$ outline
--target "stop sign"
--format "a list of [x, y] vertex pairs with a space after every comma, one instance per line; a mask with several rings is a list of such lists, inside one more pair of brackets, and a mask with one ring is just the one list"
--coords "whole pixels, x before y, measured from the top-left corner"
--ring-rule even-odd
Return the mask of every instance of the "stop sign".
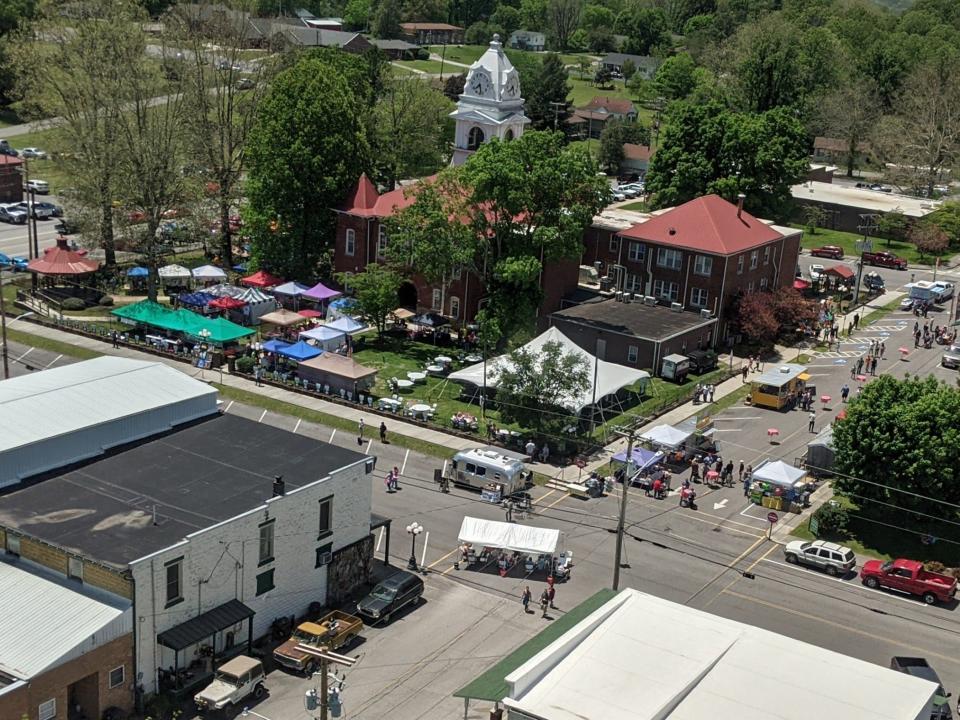
[[586, 466], [586, 461], [582, 458], [578, 458], [576, 461], [576, 464], [578, 468], [582, 469]]
[[779, 518], [776, 512], [770, 511], [767, 516], [768, 521], [772, 524], [777, 522]]

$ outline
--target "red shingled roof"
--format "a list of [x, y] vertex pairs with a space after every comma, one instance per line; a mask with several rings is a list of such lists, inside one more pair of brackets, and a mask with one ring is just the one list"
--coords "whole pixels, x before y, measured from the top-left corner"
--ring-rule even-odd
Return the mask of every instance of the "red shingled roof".
[[[379, 194], [371, 180], [363, 173], [358, 181], [357, 186], [341, 207], [342, 211], [348, 214], [363, 217], [390, 217], [397, 211], [414, 203], [416, 193], [405, 193], [409, 186]], [[437, 176], [429, 176], [425, 181], [432, 181]]]
[[654, 153], [655, 151], [648, 146], [641, 145], [630, 143], [624, 143], [623, 147], [624, 155], [626, 159], [642, 161], [649, 161]]
[[652, 243], [674, 246], [721, 255], [732, 255], [781, 238], [781, 233], [744, 211], [738, 212], [738, 207], [713, 194], [697, 198], [634, 226], [620, 233], [624, 237], [645, 240]]
[[608, 96], [596, 96], [582, 109], [594, 111], [602, 108], [610, 112], [625, 115], [636, 112], [635, 106], [630, 100]]

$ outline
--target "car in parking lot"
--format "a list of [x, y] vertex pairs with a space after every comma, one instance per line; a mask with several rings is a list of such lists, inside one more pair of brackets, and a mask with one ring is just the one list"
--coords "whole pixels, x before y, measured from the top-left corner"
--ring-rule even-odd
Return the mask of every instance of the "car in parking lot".
[[941, 364], [944, 368], [955, 369], [960, 368], [960, 344], [953, 344], [948, 349], [943, 352], [941, 359]]
[[30, 159], [47, 159], [48, 157], [47, 153], [42, 149], [33, 147], [29, 147], [21, 149], [21, 156]]
[[811, 280], [816, 281], [822, 277], [825, 270], [824, 266], [821, 264], [812, 264], [809, 268], [809, 275]]
[[838, 246], [828, 245], [810, 249], [810, 255], [816, 257], [825, 257], [839, 260], [843, 259], [844, 253], [842, 248]]
[[421, 578], [409, 572], [400, 570], [376, 585], [371, 592], [357, 604], [357, 612], [365, 619], [370, 619], [375, 623], [379, 622], [388, 623], [393, 614], [410, 604], [417, 604], [420, 600], [423, 593], [424, 585]]
[[33, 205], [37, 208], [42, 208], [50, 211], [51, 217], [59, 218], [63, 216], [63, 208], [60, 206], [50, 202], [44, 201], [36, 201]]
[[800, 564], [823, 570], [828, 574], [835, 576], [842, 576], [852, 571], [856, 566], [856, 557], [852, 550], [844, 546], [822, 540], [808, 541], [797, 540], [789, 543], [784, 547], [784, 556], [787, 562], [793, 564]]
[[27, 270], [27, 259], [22, 257], [10, 257], [0, 252], [0, 268], [19, 272]]
[[35, 180], [31, 180], [27, 182], [27, 189], [31, 190], [37, 194], [49, 194], [49, 183], [44, 180], [37, 179]]
[[14, 224], [25, 224], [27, 220], [27, 211], [16, 204], [10, 203], [0, 205], [0, 220]]
[[52, 205], [48, 203], [33, 203], [32, 214], [30, 211], [30, 205], [26, 200], [15, 204], [36, 219], [48, 219], [53, 217]]

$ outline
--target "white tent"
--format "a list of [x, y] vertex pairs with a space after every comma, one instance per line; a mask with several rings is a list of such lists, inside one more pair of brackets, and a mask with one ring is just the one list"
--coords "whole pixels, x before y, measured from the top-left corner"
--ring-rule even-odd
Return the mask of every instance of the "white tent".
[[191, 271], [187, 268], [180, 265], [173, 264], [162, 267], [158, 269], [158, 274], [161, 280], [167, 281], [186, 280], [192, 277]]
[[362, 323], [349, 316], [345, 315], [332, 322], [327, 323], [326, 327], [336, 331], [342, 332], [351, 335], [365, 329], [366, 326]]
[[540, 528], [465, 516], [457, 540], [462, 543], [469, 543], [477, 547], [497, 548], [531, 554], [555, 554], [558, 546], [560, 531], [556, 529]]
[[774, 484], [786, 488], [795, 488], [806, 476], [806, 471], [795, 467], [781, 460], [775, 461], [764, 461], [753, 473], [753, 479]]
[[675, 449], [688, 439], [692, 433], [667, 424], [663, 424], [654, 427], [641, 435], [641, 440], [645, 440], [655, 445], [669, 449]]
[[205, 265], [193, 269], [192, 274], [194, 278], [203, 281], [225, 280], [227, 276], [226, 272], [220, 268], [212, 265]]
[[272, 290], [273, 293], [289, 296], [300, 296], [311, 287], [292, 281], [276, 286]]
[[325, 350], [330, 351], [336, 350], [339, 345], [345, 338], [345, 333], [321, 325], [310, 330], [299, 332], [299, 338], [305, 340], [313, 340], [317, 346]]
[[[649, 373], [599, 359], [577, 345], [555, 327], [552, 327], [522, 347], [525, 351], [539, 354], [548, 342], [559, 342], [566, 353], [573, 353], [584, 359], [589, 369], [590, 383], [586, 390], [575, 397], [558, 398], [558, 404], [578, 414], [584, 408], [636, 382], [650, 377]], [[502, 355], [486, 361], [486, 383], [484, 383], [484, 363], [477, 363], [450, 374], [448, 378], [453, 381], [477, 386], [496, 387], [502, 370], [510, 367], [509, 355]]]

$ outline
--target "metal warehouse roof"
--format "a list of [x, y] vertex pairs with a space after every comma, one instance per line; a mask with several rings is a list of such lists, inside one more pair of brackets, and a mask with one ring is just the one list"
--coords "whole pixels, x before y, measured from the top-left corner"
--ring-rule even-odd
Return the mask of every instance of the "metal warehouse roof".
[[0, 672], [18, 679], [27, 680], [45, 671], [132, 631], [132, 613], [129, 602], [91, 589], [74, 581], [59, 579], [47, 571], [0, 562]]

